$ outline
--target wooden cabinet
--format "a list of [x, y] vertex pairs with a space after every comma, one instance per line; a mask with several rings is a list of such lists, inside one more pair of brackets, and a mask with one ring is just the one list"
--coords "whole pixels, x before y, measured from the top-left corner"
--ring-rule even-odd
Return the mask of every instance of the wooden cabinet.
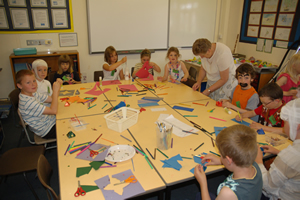
[[[48, 68], [51, 68], [51, 72], [55, 72], [58, 71], [58, 60], [60, 56], [64, 54], [68, 54], [72, 59], [73, 61], [76, 60], [77, 60], [77, 66], [79, 76], [80, 74], [80, 68], [79, 55], [78, 51], [74, 50], [69, 50], [71, 51], [65, 51], [45, 52], [37, 52], [37, 54], [33, 55], [26, 55], [16, 56], [13, 54], [9, 57], [11, 65], [12, 72], [14, 80], [15, 88], [16, 86], [17, 88], [16, 83], [15, 74], [16, 76], [15, 68], [15, 64], [22, 63], [28, 63], [32, 64], [33, 61], [37, 59], [42, 59], [46, 61], [48, 65]], [[74, 63], [73, 66], [74, 68]]]

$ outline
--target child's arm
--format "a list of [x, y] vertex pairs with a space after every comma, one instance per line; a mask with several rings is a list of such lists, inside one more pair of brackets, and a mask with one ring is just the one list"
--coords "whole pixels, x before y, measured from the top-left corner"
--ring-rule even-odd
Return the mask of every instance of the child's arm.
[[122, 64], [126, 62], [127, 61], [127, 57], [122, 58], [120, 61], [119, 61], [109, 66], [109, 65], [105, 63], [104, 65], [103, 63], [103, 69], [107, 70], [108, 71], [113, 71], [114, 70]]
[[237, 121], [241, 121], [245, 118], [249, 118], [253, 117], [257, 115], [254, 110], [250, 111], [247, 111], [241, 114], [241, 119], [238, 114], [235, 118]]
[[198, 89], [200, 87], [201, 83], [205, 77], [206, 76], [206, 72], [203, 68], [202, 66], [199, 71], [198, 79], [196, 83], [194, 84], [192, 88], [194, 91]]
[[252, 124], [250, 124], [250, 127], [254, 129], [263, 129], [265, 131], [276, 133], [284, 133], [283, 127], [275, 127], [265, 126], [261, 124], [256, 122], [252, 122]]
[[46, 107], [43, 113], [43, 114], [50, 115], [55, 115], [57, 114], [58, 106], [58, 99], [61, 83], [62, 85], [62, 81], [61, 79], [57, 79], [57, 81], [53, 83], [53, 92], [52, 97], [48, 97], [48, 99], [44, 102], [46, 102], [49, 100], [53, 101], [51, 103], [50, 109], [49, 107]]
[[150, 62], [149, 65], [152, 66], [155, 71], [160, 73], [161, 71], [160, 67], [155, 63], [154, 62]]
[[123, 69], [121, 69], [119, 74], [120, 80], [124, 80], [125, 79], [123, 71]]
[[158, 80], [162, 82], [166, 81], [168, 79], [169, 71], [168, 64], [165, 65], [164, 76], [162, 77], [160, 76], [156, 78], [158, 79]]
[[225, 186], [224, 186], [220, 191], [216, 199], [217, 200], [224, 200], [222, 199], [227, 200], [227, 199], [234, 200], [238, 200], [238, 199], [235, 193], [229, 188]]
[[184, 77], [180, 80], [184, 82], [187, 81], [188, 76], [189, 78], [189, 73], [184, 63], [182, 61], [181, 64], [181, 68], [184, 73]]
[[[292, 89], [288, 91], [283, 91], [283, 95], [286, 96], [295, 96], [297, 93], [297, 89]], [[276, 83], [281, 87], [282, 86], [286, 84], [287, 82], [287, 77], [283, 76], [279, 79], [278, 79]]]
[[194, 175], [200, 185], [201, 193], [202, 200], [209, 200], [212, 198], [210, 198], [208, 189], [206, 175], [203, 169], [203, 166], [199, 164], [195, 167], [194, 171]]

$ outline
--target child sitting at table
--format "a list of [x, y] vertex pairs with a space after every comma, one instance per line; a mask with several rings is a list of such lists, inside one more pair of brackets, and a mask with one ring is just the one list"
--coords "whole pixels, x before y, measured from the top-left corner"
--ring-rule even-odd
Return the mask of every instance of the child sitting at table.
[[[32, 131], [37, 135], [47, 139], [52, 138], [56, 138], [56, 115], [58, 108], [58, 99], [61, 83], [62, 85], [62, 80], [58, 78], [53, 85], [53, 92], [52, 96], [50, 96], [36, 92], [37, 90], [37, 84], [36, 79], [32, 71], [28, 70], [21, 70], [17, 72], [16, 77], [17, 86], [21, 91], [19, 95], [19, 108], [18, 108], [23, 119], [29, 126]], [[50, 107], [45, 106], [43, 103], [51, 103]]]
[[47, 77], [48, 67], [47, 63], [44, 60], [40, 59], [36, 59], [38, 60], [34, 60], [32, 64], [32, 68], [34, 71], [37, 82], [38, 87], [37, 90], [38, 93], [45, 94], [49, 96], [53, 95], [52, 94], [52, 90], [51, 83], [47, 80], [44, 79]]
[[153, 74], [153, 70], [155, 70], [157, 72], [161, 72], [161, 70], [159, 66], [155, 63], [154, 62], [150, 62], [151, 57], [151, 53], [150, 50], [146, 49], [144, 49], [141, 53], [140, 58], [141, 56], [141, 63], [136, 64], [134, 68], [134, 70], [132, 74], [132, 77], [135, 78], [136, 76], [135, 74], [141, 69], [144, 64], [144, 63], [148, 61], [149, 62], [149, 66], [153, 67], [149, 69], [149, 73], [152, 74]]
[[171, 81], [179, 81], [186, 82], [189, 75], [189, 74], [184, 63], [182, 61], [178, 61], [178, 59], [180, 56], [178, 48], [174, 47], [170, 47], [167, 53], [167, 54], [166, 58], [169, 59], [169, 64], [168, 62], [165, 66], [164, 75], [163, 77], [159, 77], [157, 78], [158, 80], [163, 82], [168, 80], [168, 76], [170, 76]]
[[[254, 79], [256, 75], [256, 73], [254, 69], [250, 64], [246, 63], [244, 63], [239, 66], [236, 70], [236, 74], [235, 76], [238, 81], [238, 85], [232, 90], [231, 97], [230, 96], [231, 101], [227, 99], [221, 99], [222, 105], [224, 107], [230, 108], [234, 110], [241, 112], [239, 113], [244, 113], [250, 110], [252, 110], [256, 109], [259, 103], [259, 97], [256, 91], [251, 85], [251, 83]], [[258, 116], [255, 116], [251, 118], [251, 119], [256, 122], [258, 121]]]
[[283, 131], [282, 127], [284, 126], [284, 123], [280, 118], [281, 107], [285, 105], [285, 102], [282, 100], [283, 96], [283, 92], [281, 88], [275, 83], [270, 83], [266, 85], [259, 91], [259, 97], [262, 104], [262, 105], [257, 108], [254, 110], [245, 112], [241, 114], [241, 119], [239, 115], [238, 115], [234, 118], [239, 121], [243, 120], [245, 118], [253, 117], [257, 115], [259, 115], [260, 116], [259, 123], [253, 121], [251, 125], [250, 123], [250, 127], [256, 129], [262, 129], [265, 131], [273, 132], [278, 133], [282, 133]]
[[278, 78], [276, 83], [282, 88], [283, 92], [283, 100], [287, 103], [293, 99], [298, 97], [296, 96], [298, 92], [297, 88], [300, 86], [300, 85], [300, 54], [296, 54], [292, 56], [288, 64], [288, 65]]
[[[229, 176], [228, 176], [224, 182], [220, 184], [217, 191], [218, 199], [242, 200], [249, 199], [258, 200], [261, 198], [263, 182], [262, 181], [262, 174], [256, 162], [254, 162], [258, 151], [256, 138], [257, 134], [254, 130], [249, 127], [242, 125], [234, 125], [224, 129], [217, 135], [216, 144], [222, 157], [220, 157], [210, 154], [206, 155], [202, 160], [202, 163], [209, 162], [205, 164], [205, 166], [214, 165], [219, 165], [223, 164], [229, 171], [234, 172]], [[200, 200], [202, 196], [202, 200], [211, 199], [216, 199], [216, 196], [208, 191], [207, 181], [203, 166], [199, 164], [195, 167], [194, 174], [200, 185], [201, 193], [198, 193], [196, 199]]]
[[103, 65], [103, 72], [104, 76], [103, 80], [105, 81], [110, 80], [118, 80], [118, 76], [121, 80], [124, 80], [124, 73], [122, 65], [124, 63], [127, 61], [127, 57], [126, 56], [119, 61], [118, 60], [118, 55], [116, 49], [112, 46], [110, 46], [105, 49], [104, 58], [105, 61]]
[[79, 76], [77, 72], [73, 70], [73, 63], [71, 58], [66, 54], [59, 56], [58, 64], [59, 68], [57, 72], [54, 76], [54, 80], [58, 80], [56, 79], [59, 78], [63, 80], [63, 85], [76, 84], [81, 83], [80, 77]]
[[300, 199], [300, 134], [300, 99], [296, 99], [291, 101], [282, 107], [280, 116], [283, 121], [284, 119], [284, 132], [293, 142], [292, 146], [290, 145], [286, 148], [281, 151], [271, 146], [262, 146], [264, 152], [273, 154], [277, 156], [274, 161], [271, 165], [269, 170], [267, 171], [263, 164], [263, 156], [262, 151], [258, 151], [258, 154], [256, 160], [261, 170], [263, 179], [263, 191], [264, 195], [273, 200], [281, 199], [288, 200]]

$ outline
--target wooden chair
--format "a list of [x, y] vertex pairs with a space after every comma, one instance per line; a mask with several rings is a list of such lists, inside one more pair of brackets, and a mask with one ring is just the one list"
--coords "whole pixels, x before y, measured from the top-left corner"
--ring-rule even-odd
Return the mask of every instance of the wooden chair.
[[189, 71], [189, 75], [192, 79], [196, 81], [197, 79], [197, 73], [198, 75], [196, 68], [192, 67], [190, 67]]
[[14, 148], [7, 151], [0, 157], [0, 175], [1, 177], [19, 173], [23, 173], [26, 182], [36, 199], [39, 199], [33, 188], [28, 180], [25, 173], [37, 169], [38, 160], [40, 156], [44, 154], [45, 150], [45, 146], [32, 146], [30, 147]]
[[20, 118], [21, 124], [23, 128], [23, 130], [25, 133], [29, 143], [31, 144], [44, 145], [46, 149], [46, 150], [54, 148], [56, 148], [56, 145], [54, 146], [47, 147], [47, 144], [51, 143], [56, 142], [56, 139], [45, 139], [33, 133], [34, 137], [33, 141], [28, 133], [27, 126], [24, 121], [21, 115], [19, 110], [18, 109], [18, 114]]
[[54, 80], [54, 76], [56, 72], [52, 71], [54, 72], [50, 72], [48, 75], [48, 79], [51, 84], [52, 86], [53, 84], [56, 80]]
[[101, 76], [103, 81], [104, 76], [103, 71], [94, 71], [94, 80], [95, 82], [99, 81], [99, 77]]
[[45, 189], [49, 200], [53, 200], [51, 199], [57, 200], [59, 199], [58, 195], [55, 192], [50, 186], [50, 179], [52, 175], [53, 171], [48, 161], [45, 157], [44, 155], [40, 155], [37, 164], [37, 174], [39, 179], [41, 183]]
[[20, 90], [21, 89], [18, 88], [14, 89], [14, 90], [10, 92], [9, 97], [11, 103], [13, 108], [13, 114], [14, 122], [17, 128], [18, 127], [20, 126], [20, 122], [21, 121], [17, 120], [17, 114], [18, 106], [19, 98]]

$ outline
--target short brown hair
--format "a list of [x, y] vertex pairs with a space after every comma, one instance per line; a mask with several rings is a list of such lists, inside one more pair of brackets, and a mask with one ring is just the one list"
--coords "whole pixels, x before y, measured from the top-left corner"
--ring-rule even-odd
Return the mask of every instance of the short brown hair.
[[279, 99], [283, 99], [283, 91], [281, 87], [276, 83], [269, 83], [267, 84], [262, 88], [261, 89], [258, 93], [259, 95], [259, 97], [268, 97], [272, 100]]
[[16, 82], [17, 84], [21, 84], [21, 82], [24, 76], [29, 75], [34, 75], [32, 71], [28, 70], [21, 70], [19, 71], [18, 71], [15, 78], [16, 78]]
[[236, 76], [237, 80], [239, 75], [248, 74], [250, 75], [251, 79], [254, 79], [256, 77], [256, 73], [252, 65], [251, 65], [247, 63], [245, 63], [241, 64], [236, 70], [236, 73], [235, 78]]
[[216, 139], [216, 143], [220, 153], [224, 159], [227, 156], [231, 158], [235, 165], [241, 167], [248, 167], [252, 165], [256, 158], [257, 154], [257, 141], [256, 139], [257, 135], [254, 129], [244, 125], [234, 125], [229, 127], [222, 130], [218, 135]]
[[69, 67], [68, 71], [71, 73], [73, 73], [73, 62], [71, 58], [68, 56], [70, 55], [64, 54], [60, 56], [58, 62], [59, 67], [57, 72], [58, 74], [62, 74], [63, 72], [62, 68], [61, 67], [61, 63], [69, 63]]
[[150, 50], [146, 49], [144, 49], [141, 53], [140, 57], [143, 58], [141, 57], [148, 56], [150, 58], [151, 58], [151, 54]]
[[201, 39], [197, 39], [194, 43], [192, 49], [194, 55], [199, 55], [201, 53], [205, 53], [210, 49], [212, 45], [210, 41], [206, 39], [202, 38]]
[[168, 58], [168, 56], [169, 56], [171, 52], [175, 52], [178, 56], [179, 58], [181, 56], [179, 52], [178, 48], [174, 47], [170, 47], [168, 50], [166, 58]]
[[[116, 50], [113, 46], [110, 46], [106, 48], [105, 51], [104, 55], [104, 59], [107, 63], [111, 64], [110, 57], [110, 55], [114, 52], [116, 52], [117, 57], [118, 55], [118, 54]], [[118, 57], [117, 59], [116, 63], [118, 61]]]

